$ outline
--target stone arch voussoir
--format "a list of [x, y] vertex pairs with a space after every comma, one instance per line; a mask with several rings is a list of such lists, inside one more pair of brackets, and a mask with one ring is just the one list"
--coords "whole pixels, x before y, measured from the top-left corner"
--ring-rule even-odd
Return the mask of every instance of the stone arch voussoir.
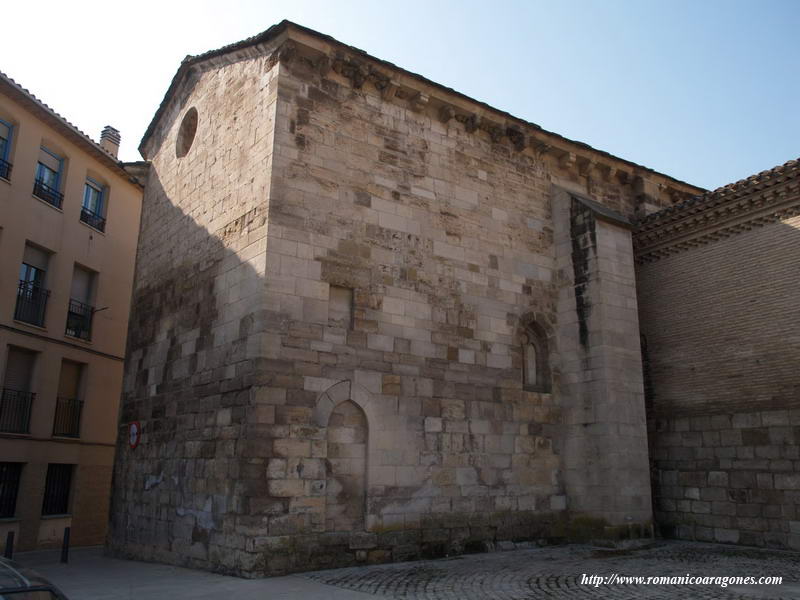
[[313, 414], [314, 424], [319, 427], [328, 427], [330, 416], [336, 406], [341, 403], [349, 400], [361, 408], [366, 417], [368, 428], [374, 423], [374, 408], [370, 400], [370, 394], [361, 386], [349, 380], [343, 380], [331, 386], [318, 397]]

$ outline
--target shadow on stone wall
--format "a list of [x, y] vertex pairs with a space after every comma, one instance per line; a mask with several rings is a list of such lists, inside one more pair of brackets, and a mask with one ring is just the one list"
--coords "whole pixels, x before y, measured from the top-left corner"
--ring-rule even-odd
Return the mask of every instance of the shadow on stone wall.
[[[248, 346], [266, 326], [267, 315], [254, 304], [239, 320], [232, 320], [225, 308], [243, 289], [254, 290], [263, 285], [263, 278], [231, 249], [255, 229], [266, 226], [266, 198], [263, 210], [244, 213], [217, 232], [209, 232], [170, 200], [153, 165], [147, 183], [128, 342], [107, 547], [112, 554], [229, 571], [237, 571], [245, 541], [234, 516], [247, 513], [246, 497], [267, 493], [265, 476], [267, 448], [258, 456], [253, 446], [264, 442], [248, 422], [252, 387], [267, 383], [268, 371], [258, 368], [259, 359]], [[128, 446], [127, 425], [135, 420], [141, 424], [142, 442], [134, 450]]]

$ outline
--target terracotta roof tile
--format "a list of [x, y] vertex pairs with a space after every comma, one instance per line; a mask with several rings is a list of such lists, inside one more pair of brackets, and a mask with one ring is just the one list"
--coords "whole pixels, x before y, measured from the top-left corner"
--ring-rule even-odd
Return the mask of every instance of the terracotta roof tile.
[[137, 183], [125, 170], [121, 162], [81, 130], [13, 79], [4, 73], [0, 71], [0, 92], [18, 101], [56, 128], [71, 141], [81, 147], [110, 168], [133, 183]]

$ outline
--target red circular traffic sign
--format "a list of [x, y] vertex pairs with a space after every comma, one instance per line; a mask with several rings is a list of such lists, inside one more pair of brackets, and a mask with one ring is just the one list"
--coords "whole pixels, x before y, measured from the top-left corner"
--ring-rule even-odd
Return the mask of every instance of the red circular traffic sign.
[[139, 445], [141, 438], [141, 426], [138, 421], [134, 421], [129, 424], [128, 432], [129, 436], [129, 444], [131, 449], [135, 449]]

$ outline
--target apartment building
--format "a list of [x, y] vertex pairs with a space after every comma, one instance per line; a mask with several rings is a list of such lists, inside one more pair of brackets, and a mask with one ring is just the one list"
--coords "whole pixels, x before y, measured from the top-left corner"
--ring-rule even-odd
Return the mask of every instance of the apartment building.
[[102, 543], [105, 535], [128, 320], [143, 189], [117, 158], [119, 132], [106, 126], [99, 145], [7, 76], [0, 74], [0, 389], [0, 548], [10, 531], [14, 532], [16, 550], [58, 545], [68, 525], [75, 545]]

